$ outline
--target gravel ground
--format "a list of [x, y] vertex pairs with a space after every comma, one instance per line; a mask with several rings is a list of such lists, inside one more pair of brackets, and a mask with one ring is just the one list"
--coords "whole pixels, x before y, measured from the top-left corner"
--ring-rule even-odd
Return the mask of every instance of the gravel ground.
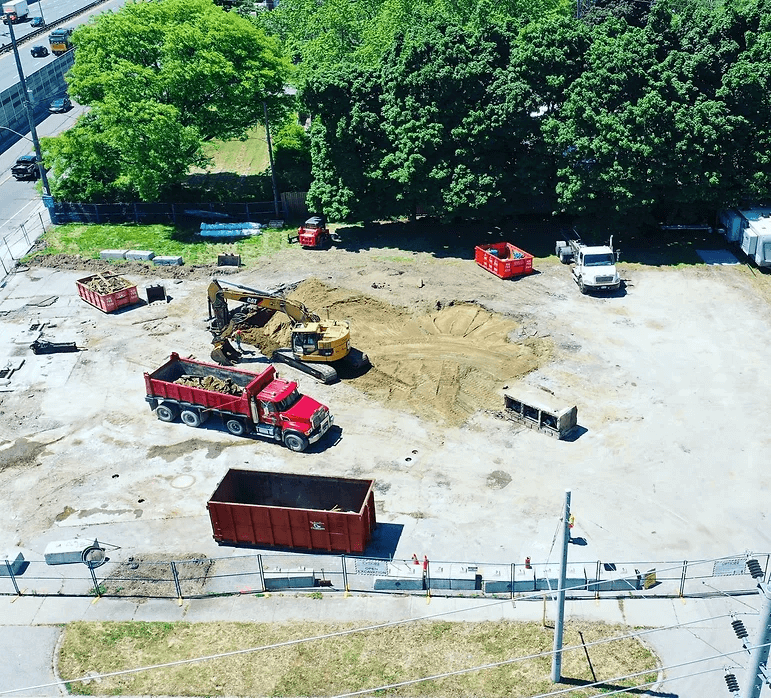
[[[25, 362], [0, 391], [0, 483], [6, 504], [0, 511], [0, 549], [21, 546], [29, 559], [40, 559], [48, 541], [93, 536], [122, 548], [117, 555], [178, 554], [228, 554], [213, 543], [205, 504], [229, 467], [376, 479], [378, 520], [404, 527], [392, 552], [396, 557], [501, 562], [555, 560], [554, 537], [565, 488], [571, 488], [577, 535], [588, 544], [570, 555], [583, 560], [682, 560], [771, 550], [768, 516], [768, 407], [771, 276], [741, 266], [621, 267], [626, 288], [610, 297], [581, 296], [565, 266], [537, 259], [535, 274], [511, 282], [498, 279], [467, 259], [387, 246], [381, 241], [365, 247], [319, 251], [287, 250], [229, 278], [254, 288], [268, 288], [313, 278], [333, 288], [371, 297], [423, 336], [420, 342], [403, 341], [392, 322], [379, 325], [377, 305], [359, 343], [353, 318], [352, 338], [387, 379], [406, 371], [427, 379], [406, 381], [405, 401], [389, 399], [392, 390], [359, 388], [354, 381], [325, 386], [282, 366], [280, 372], [299, 381], [301, 389], [332, 408], [338, 429], [302, 455], [271, 443], [237, 438], [211, 426], [196, 430], [157, 421], [145, 404], [142, 372], [154, 370], [174, 351], [208, 361], [210, 336], [206, 330], [206, 287], [213, 270], [121, 269], [120, 275], [138, 284], [164, 283], [170, 300], [106, 315], [78, 298], [74, 281], [97, 270], [94, 264], [69, 260], [16, 273], [0, 291], [0, 364]], [[558, 403], [578, 406], [579, 435], [571, 441], [558, 441], [495, 417], [503, 403], [498, 388], [518, 382], [549, 389]], [[440, 351], [426, 324], [448, 309], [468, 306], [495, 329], [483, 341], [457, 342], [455, 330], [437, 333], [452, 338]], [[50, 341], [76, 341], [83, 352], [33, 356], [27, 346], [40, 334], [33, 324], [43, 322], [42, 337]], [[437, 375], [462, 377], [473, 390], [433, 392], [439, 403], [427, 399]], [[470, 327], [467, 309], [446, 327]], [[526, 349], [536, 360], [519, 363], [518, 346]], [[255, 352], [244, 365], [259, 367], [265, 360]]]

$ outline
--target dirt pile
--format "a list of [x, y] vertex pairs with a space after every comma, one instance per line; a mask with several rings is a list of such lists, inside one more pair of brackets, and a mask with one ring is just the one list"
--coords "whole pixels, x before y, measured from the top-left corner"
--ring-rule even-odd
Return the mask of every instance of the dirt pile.
[[243, 392], [243, 388], [234, 383], [232, 379], [219, 379], [213, 376], [200, 376], [184, 375], [174, 381], [174, 383], [191, 387], [200, 388], [207, 390], [236, 396], [240, 396]]
[[[309, 279], [290, 294], [324, 319], [346, 320], [350, 323], [352, 344], [369, 355], [373, 367], [363, 375], [350, 381], [356, 388], [388, 405], [437, 421], [459, 425], [477, 410], [500, 408], [498, 391], [508, 380], [523, 376], [547, 362], [551, 358], [552, 346], [551, 340], [531, 338], [513, 342], [508, 338], [520, 328], [516, 321], [490, 312], [473, 303], [450, 304], [430, 311], [412, 312], [351, 290], [330, 287], [315, 279]], [[286, 316], [277, 313], [263, 328], [250, 328], [247, 341], [257, 346], [268, 356], [273, 349], [289, 346], [290, 322]]]

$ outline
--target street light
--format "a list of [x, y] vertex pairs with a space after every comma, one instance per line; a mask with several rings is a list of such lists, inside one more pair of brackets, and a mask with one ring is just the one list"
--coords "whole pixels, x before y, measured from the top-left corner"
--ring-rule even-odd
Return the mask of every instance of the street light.
[[42, 4], [41, 0], [38, 0], [39, 9], [41, 18], [43, 22], [43, 28], [46, 25], [44, 15], [43, 16]]
[[29, 97], [29, 91], [27, 87], [26, 82], [21, 63], [12, 22], [8, 13], [6, 13], [6, 17], [20, 82], [24, 97], [24, 104], [27, 114], [30, 129], [31, 139], [35, 148], [36, 158], [44, 192], [44, 201], [53, 202], [47, 176], [42, 160], [42, 155], [35, 125], [33, 112]]

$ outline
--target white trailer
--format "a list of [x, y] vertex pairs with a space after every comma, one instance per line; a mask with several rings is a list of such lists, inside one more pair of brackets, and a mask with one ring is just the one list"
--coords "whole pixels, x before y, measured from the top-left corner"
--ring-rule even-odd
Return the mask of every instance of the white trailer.
[[771, 267], [771, 208], [765, 207], [759, 207], [750, 209], [727, 209], [720, 212], [721, 230], [729, 242], [735, 242], [745, 254], [759, 267]]
[[9, 2], [4, 2], [2, 6], [3, 16], [3, 22], [7, 24], [9, 19], [12, 24], [14, 24], [26, 21], [29, 13], [28, 4], [26, 0], [13, 0]]

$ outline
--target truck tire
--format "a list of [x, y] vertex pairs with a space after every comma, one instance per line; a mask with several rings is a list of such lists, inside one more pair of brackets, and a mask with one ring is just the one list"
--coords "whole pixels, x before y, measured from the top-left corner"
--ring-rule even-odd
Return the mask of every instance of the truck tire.
[[200, 413], [196, 411], [189, 409], [184, 409], [180, 414], [181, 421], [188, 426], [193, 427], [198, 427], [202, 424], [203, 420]]
[[166, 422], [171, 422], [175, 420], [178, 414], [178, 411], [175, 406], [165, 403], [161, 403], [156, 409], [157, 418], [161, 421]]
[[572, 254], [569, 247], [565, 247], [560, 250], [559, 255], [559, 260], [564, 264], [568, 264], [572, 257]]
[[555, 249], [555, 255], [561, 259], [562, 254], [562, 250], [568, 247], [566, 241], [561, 241], [561, 240], [556, 242]]
[[232, 434], [236, 436], [243, 436], [246, 434], [247, 430], [246, 426], [243, 420], [236, 418], [230, 418], [225, 422], [225, 426], [228, 431]]
[[579, 277], [578, 282], [580, 292], [584, 295], [588, 294], [588, 289], [584, 283], [582, 277]]
[[304, 436], [296, 432], [286, 432], [283, 438], [284, 443], [289, 450], [296, 452], [301, 452], [305, 451], [309, 444], [308, 439]]

